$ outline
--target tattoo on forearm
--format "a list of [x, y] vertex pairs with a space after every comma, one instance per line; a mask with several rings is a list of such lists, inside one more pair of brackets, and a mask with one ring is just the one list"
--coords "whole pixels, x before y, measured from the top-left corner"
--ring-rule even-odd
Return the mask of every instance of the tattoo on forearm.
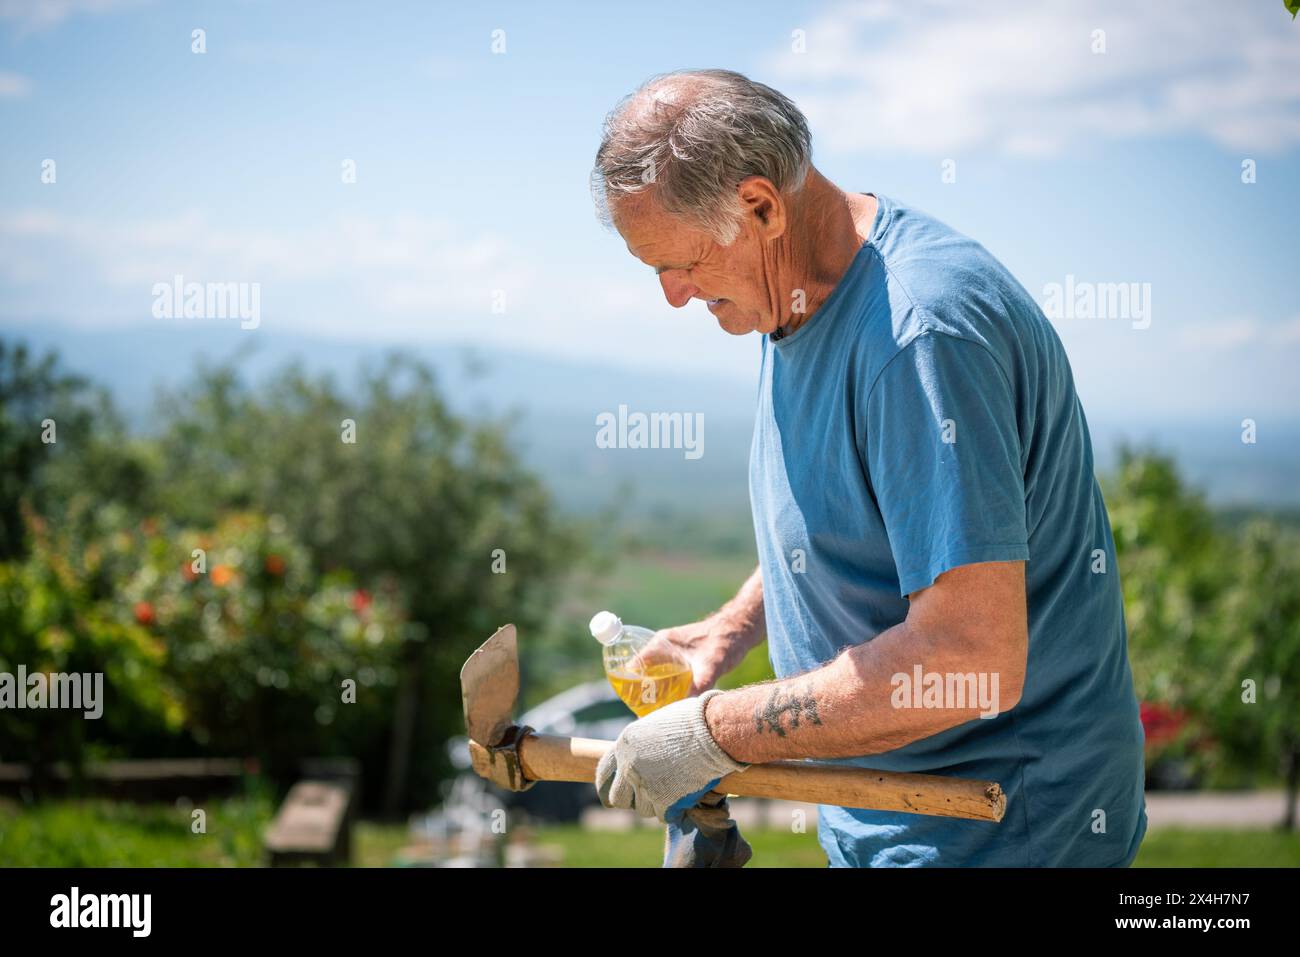
[[806, 688], [802, 697], [797, 691], [783, 699], [779, 686], [773, 688], [772, 692], [765, 702], [756, 706], [754, 714], [758, 734], [764, 733], [766, 723], [767, 729], [782, 737], [786, 736], [786, 730], [782, 725], [782, 717], [789, 713], [791, 730], [798, 728], [801, 716], [806, 718], [811, 725], [822, 725], [817, 709], [817, 703], [811, 692], [811, 688]]

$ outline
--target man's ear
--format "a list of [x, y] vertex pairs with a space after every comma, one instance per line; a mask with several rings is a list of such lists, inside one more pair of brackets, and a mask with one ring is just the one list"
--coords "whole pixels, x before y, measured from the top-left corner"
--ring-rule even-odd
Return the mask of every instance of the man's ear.
[[741, 181], [737, 188], [739, 199], [748, 212], [755, 217], [756, 227], [763, 238], [769, 240], [778, 238], [786, 232], [788, 211], [782, 196], [769, 179], [761, 176], [750, 176]]

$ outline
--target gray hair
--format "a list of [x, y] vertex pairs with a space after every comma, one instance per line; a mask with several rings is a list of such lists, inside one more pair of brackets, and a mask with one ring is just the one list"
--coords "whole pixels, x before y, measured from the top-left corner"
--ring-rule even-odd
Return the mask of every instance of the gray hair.
[[650, 186], [661, 209], [709, 232], [720, 245], [729, 245], [739, 233], [744, 210], [735, 188], [748, 175], [767, 177], [779, 191], [798, 192], [811, 168], [811, 137], [805, 117], [789, 98], [777, 91], [731, 70], [679, 70], [654, 76], [618, 104], [607, 116], [590, 183], [600, 220], [612, 227], [611, 203], [621, 197], [646, 191]]

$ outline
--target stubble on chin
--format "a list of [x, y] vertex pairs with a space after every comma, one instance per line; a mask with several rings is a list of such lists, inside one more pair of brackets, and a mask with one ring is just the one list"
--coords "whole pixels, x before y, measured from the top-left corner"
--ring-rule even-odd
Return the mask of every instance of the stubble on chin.
[[732, 336], [744, 336], [757, 330], [757, 320], [751, 316], [732, 317], [728, 319], [718, 316], [714, 316], [721, 330]]

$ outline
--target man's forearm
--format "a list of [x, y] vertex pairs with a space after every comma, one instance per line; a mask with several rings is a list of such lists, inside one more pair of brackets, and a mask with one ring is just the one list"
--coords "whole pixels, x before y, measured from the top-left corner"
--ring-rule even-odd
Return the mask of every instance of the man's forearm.
[[967, 672], [979, 670], [977, 654], [957, 640], [938, 640], [904, 621], [866, 642], [850, 648], [820, 668], [790, 678], [739, 688], [710, 699], [705, 716], [716, 742], [734, 759], [752, 764], [790, 758], [846, 757], [885, 752], [980, 716], [981, 707], [894, 707], [895, 674], [911, 675], [917, 663], [927, 672]]
[[766, 636], [761, 570], [756, 568], [739, 590], [734, 598], [727, 602], [714, 616], [734, 637], [734, 641], [745, 651], [759, 644]]

